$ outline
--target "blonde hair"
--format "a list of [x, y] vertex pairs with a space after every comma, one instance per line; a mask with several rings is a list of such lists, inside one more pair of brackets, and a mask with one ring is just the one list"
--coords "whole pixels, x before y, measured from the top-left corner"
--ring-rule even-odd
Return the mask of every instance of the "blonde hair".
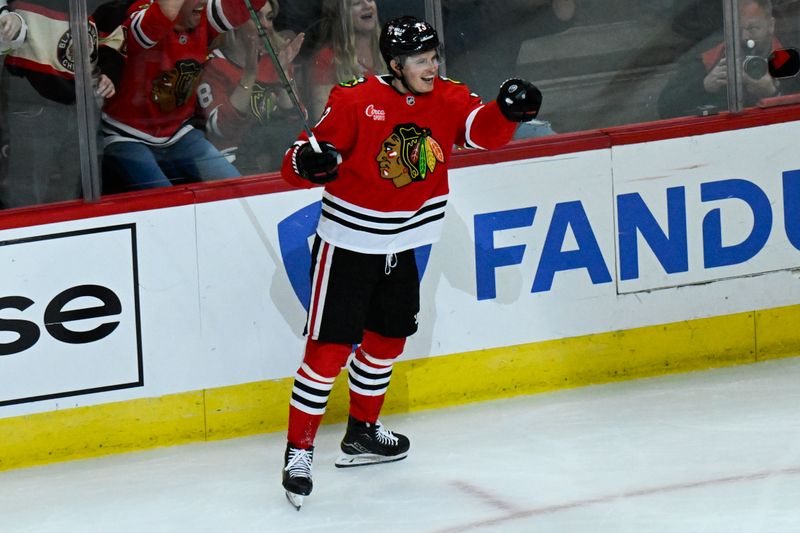
[[[329, 45], [333, 48], [337, 80], [341, 82], [362, 76], [362, 69], [358, 61], [356, 46], [356, 36], [351, 15], [351, 0], [324, 0], [322, 8], [321, 47]], [[386, 71], [379, 48], [380, 26], [376, 20], [376, 26], [370, 38], [370, 46], [373, 63], [372, 69], [380, 74]]]

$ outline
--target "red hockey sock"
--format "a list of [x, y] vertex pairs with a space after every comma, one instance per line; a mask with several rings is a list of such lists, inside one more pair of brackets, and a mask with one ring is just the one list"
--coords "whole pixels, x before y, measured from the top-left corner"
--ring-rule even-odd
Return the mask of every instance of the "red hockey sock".
[[290, 404], [287, 440], [292, 446], [305, 449], [312, 446], [327, 405], [328, 398], [336, 377], [344, 366], [352, 349], [351, 345], [321, 342], [308, 339], [303, 362], [295, 377]]
[[394, 361], [402, 352], [405, 342], [405, 338], [389, 338], [370, 331], [365, 331], [364, 340], [357, 350], [348, 367], [350, 396], [350, 415], [363, 422], [375, 423], [380, 413], [389, 383]]

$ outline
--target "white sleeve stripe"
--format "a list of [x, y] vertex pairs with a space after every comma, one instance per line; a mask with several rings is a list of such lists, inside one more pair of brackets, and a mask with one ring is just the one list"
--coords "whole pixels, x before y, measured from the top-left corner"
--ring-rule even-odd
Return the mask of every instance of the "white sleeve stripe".
[[471, 130], [476, 114], [485, 106], [481, 105], [471, 112], [467, 119], [466, 124], [466, 133], [465, 138], [470, 147], [486, 150], [486, 148], [476, 143], [472, 140]]
[[145, 10], [140, 10], [132, 15], [131, 30], [137, 42], [144, 48], [152, 48], [157, 42], [148, 37], [143, 31], [141, 27], [141, 21], [145, 13]]
[[212, 0], [208, 2], [206, 9], [208, 20], [214, 29], [219, 33], [223, 33], [234, 28], [233, 24], [226, 18], [221, 0]]

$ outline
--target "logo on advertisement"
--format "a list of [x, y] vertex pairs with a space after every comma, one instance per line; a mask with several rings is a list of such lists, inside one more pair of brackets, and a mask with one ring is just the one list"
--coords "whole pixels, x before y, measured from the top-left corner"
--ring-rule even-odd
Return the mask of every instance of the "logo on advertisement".
[[365, 113], [367, 117], [371, 117], [375, 121], [386, 121], [386, 114], [385, 110], [377, 109], [372, 103], [366, 107]]
[[0, 374], [3, 378], [3, 386], [0, 390], [0, 406], [106, 391], [143, 385], [143, 374], [138, 286], [138, 276], [135, 223], [123, 225], [0, 241], [0, 260], [4, 266], [4, 283], [0, 284]]

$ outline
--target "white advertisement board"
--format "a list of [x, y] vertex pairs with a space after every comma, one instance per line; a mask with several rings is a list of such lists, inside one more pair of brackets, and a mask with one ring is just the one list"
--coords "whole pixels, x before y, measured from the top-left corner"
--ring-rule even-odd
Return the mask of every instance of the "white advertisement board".
[[800, 154], [795, 147], [796, 124], [778, 125], [613, 148], [616, 227], [618, 238], [618, 286], [621, 293], [690, 285], [722, 279], [796, 268], [800, 266]]
[[44, 234], [0, 242], [0, 263], [4, 268], [0, 281], [0, 406], [119, 389], [143, 386], [143, 376], [136, 231], [135, 223], [59, 233]]
[[[800, 284], [795, 273], [800, 257], [800, 159], [790, 145], [800, 134], [798, 124], [780, 125], [730, 132], [457, 169], [451, 172], [451, 194], [441, 242], [417, 251], [422, 290], [419, 332], [409, 340], [403, 359], [462, 353], [800, 303]], [[0, 231], [0, 350], [0, 418], [55, 409], [291, 377], [301, 360], [304, 341], [302, 331], [309, 292], [310, 240], [319, 214], [321, 190], [314, 189], [231, 199], [54, 224]], [[63, 342], [71, 334], [93, 341], [79, 343]]]

